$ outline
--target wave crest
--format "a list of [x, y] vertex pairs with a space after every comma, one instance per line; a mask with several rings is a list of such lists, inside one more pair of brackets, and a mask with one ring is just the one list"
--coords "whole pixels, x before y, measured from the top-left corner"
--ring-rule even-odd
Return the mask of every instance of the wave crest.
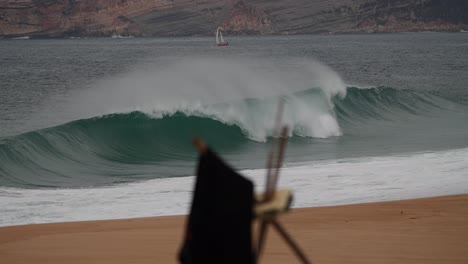
[[[264, 147], [257, 148], [272, 136], [277, 104], [279, 97], [273, 97], [262, 99], [251, 99], [207, 105], [197, 104], [193, 105], [187, 104], [166, 108], [156, 107], [150, 110], [118, 113], [74, 121], [58, 126], [31, 132], [0, 140], [0, 186], [31, 187], [71, 187], [104, 185], [150, 178], [182, 176], [190, 174], [196, 157], [190, 143], [194, 136], [199, 136], [222, 152], [232, 152], [245, 147], [238, 155], [244, 155], [246, 150], [261, 149], [263, 153], [256, 163], [263, 164]], [[343, 135], [343, 130], [357, 134], [370, 127], [358, 125], [364, 121], [372, 124], [374, 119], [398, 120], [409, 115], [430, 114], [434, 110], [450, 107], [451, 102], [433, 95], [381, 87], [368, 89], [348, 88], [348, 96], [343, 99], [336, 95], [331, 102], [322, 89], [312, 89], [283, 96], [285, 100], [284, 121], [291, 129], [290, 136], [323, 138]]]

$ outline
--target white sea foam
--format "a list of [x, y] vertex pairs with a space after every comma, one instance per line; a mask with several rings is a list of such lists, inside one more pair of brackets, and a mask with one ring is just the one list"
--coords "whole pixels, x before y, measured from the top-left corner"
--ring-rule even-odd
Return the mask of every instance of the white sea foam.
[[28, 36], [24, 36], [20, 37], [12, 38], [14, 40], [28, 40], [31, 38]]
[[[287, 164], [281, 172], [280, 187], [292, 188], [295, 194], [294, 207], [307, 207], [413, 198], [468, 193], [468, 148], [448, 151], [408, 154], [406, 155], [323, 161], [303, 164]], [[0, 188], [0, 226], [37, 223], [103, 219], [111, 219], [165, 215], [186, 214], [189, 207], [194, 177], [184, 177], [153, 180], [104, 188], [80, 189], [30, 190], [6, 188]], [[247, 170], [241, 172], [255, 182], [257, 191], [263, 191], [265, 170]]]
[[[192, 104], [185, 104], [158, 109], [153, 109], [152, 112], [146, 111], [145, 112], [157, 119], [172, 115], [177, 112], [191, 116], [208, 117], [229, 125], [234, 124], [240, 127], [249, 139], [264, 142], [270, 136], [274, 134], [272, 129], [275, 125], [275, 121], [278, 104], [278, 98], [264, 98], [253, 100], [245, 100], [208, 105], [204, 105], [200, 103]], [[286, 97], [283, 116], [283, 124], [287, 125], [292, 128], [289, 135], [296, 135], [305, 137], [326, 138], [332, 136], [338, 136], [342, 135], [341, 129], [336, 119], [333, 109], [329, 108], [328, 101], [321, 92], [310, 95], [305, 94], [299, 95], [290, 94]]]

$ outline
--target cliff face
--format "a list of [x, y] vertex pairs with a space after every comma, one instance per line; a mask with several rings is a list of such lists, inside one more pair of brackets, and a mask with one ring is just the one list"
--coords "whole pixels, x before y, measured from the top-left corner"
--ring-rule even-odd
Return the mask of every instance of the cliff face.
[[320, 33], [419, 31], [423, 30], [450, 31], [468, 30], [468, 1], [464, 0], [298, 0], [291, 1], [275, 0], [92, 0], [0, 0], [0, 36], [44, 36], [55, 37], [78, 36], [108, 36], [114, 34], [126, 35], [161, 36], [211, 35], [218, 26], [223, 26], [229, 34], [297, 34]]
[[395, 0], [376, 0], [363, 3], [356, 6], [355, 10], [347, 8], [340, 8], [327, 11], [334, 15], [353, 17], [356, 24], [347, 31], [370, 32], [390, 32], [413, 31], [458, 31], [465, 28], [468, 23], [468, 1], [460, 0], [453, 0], [449, 1], [439, 0], [421, 0], [417, 1]]
[[427, 30], [442, 31], [459, 31], [468, 28], [468, 1], [464, 0], [339, 0], [296, 0], [292, 1], [272, 0], [251, 0], [250, 3], [265, 11], [271, 19], [277, 34], [337, 33], [363, 32], [367, 33], [384, 32], [423, 31]]
[[0, 35], [19, 35], [23, 34], [55, 36], [78, 35], [91, 35], [128, 34], [140, 34], [139, 25], [134, 22], [131, 18], [151, 11], [160, 9], [171, 8], [172, 0], [136, 0], [132, 1], [128, 0], [95, 0], [91, 1], [85, 0], [0, 0]]
[[272, 26], [272, 23], [268, 15], [262, 10], [255, 8], [255, 6], [247, 4], [241, 1], [234, 4], [229, 14], [225, 19], [223, 25], [226, 29], [228, 33], [239, 34], [239, 33], [250, 34], [269, 34], [274, 33]]

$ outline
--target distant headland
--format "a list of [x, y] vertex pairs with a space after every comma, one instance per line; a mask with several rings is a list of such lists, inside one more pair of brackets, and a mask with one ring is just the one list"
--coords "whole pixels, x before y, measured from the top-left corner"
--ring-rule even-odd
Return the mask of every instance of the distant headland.
[[70, 0], [2, 0], [0, 4], [0, 36], [14, 38], [23, 37], [40, 38], [130, 36], [198, 36], [213, 35], [218, 26], [222, 26], [229, 35], [282, 35], [305, 34], [379, 33], [433, 31], [456, 32], [468, 32], [468, 1], [464, 0], [326, 0], [296, 0], [292, 1], [272, 0], [182, 0], [96, 0], [92, 1]]

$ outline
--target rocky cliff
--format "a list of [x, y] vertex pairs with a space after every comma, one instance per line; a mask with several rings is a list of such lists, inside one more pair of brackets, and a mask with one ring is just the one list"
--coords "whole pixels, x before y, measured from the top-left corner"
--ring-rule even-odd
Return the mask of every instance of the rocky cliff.
[[143, 36], [176, 36], [211, 35], [218, 26], [222, 26], [231, 34], [295, 34], [364, 32], [439, 31], [453, 31], [468, 30], [468, 1], [464, 0], [295, 0], [288, 1], [280, 0], [92, 0], [0, 0], [0, 36], [58, 37], [77, 36], [109, 36], [113, 34]]
[[64, 36], [95, 36], [115, 34], [138, 34], [141, 32], [138, 24], [134, 22], [132, 18], [152, 11], [172, 8], [173, 4], [171, 0], [135, 0], [131, 1], [119, 0], [44, 0], [0, 0], [0, 35], [21, 35]]

